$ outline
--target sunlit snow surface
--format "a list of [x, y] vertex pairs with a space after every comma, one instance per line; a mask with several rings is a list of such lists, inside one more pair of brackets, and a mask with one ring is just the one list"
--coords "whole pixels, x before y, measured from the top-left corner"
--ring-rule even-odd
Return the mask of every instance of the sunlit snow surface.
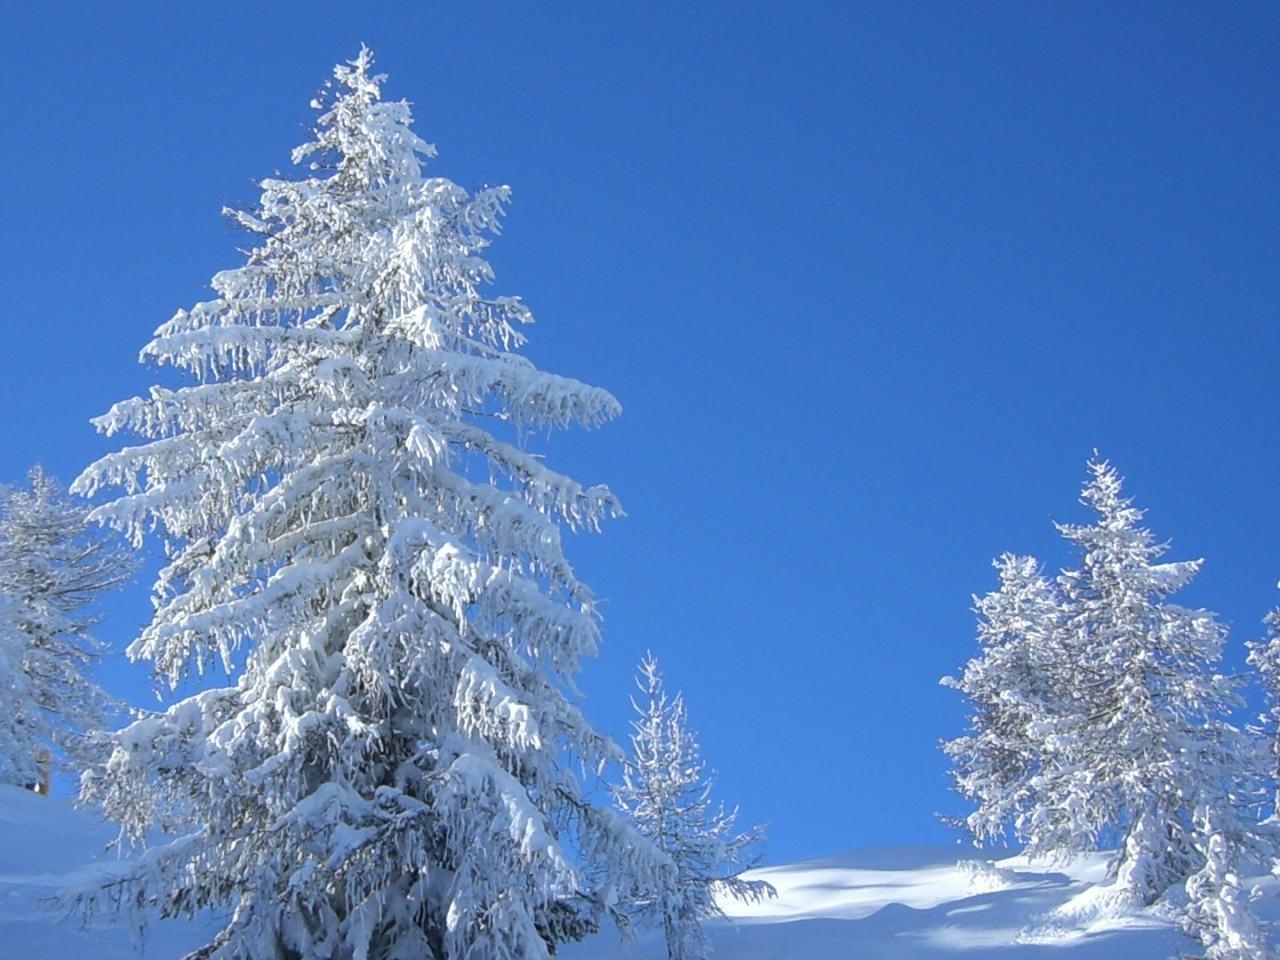
[[[757, 905], [723, 904], [732, 921], [708, 925], [716, 960], [912, 960], [960, 956], [972, 960], [1038, 958], [1128, 960], [1165, 960], [1191, 945], [1156, 914], [1135, 914], [1108, 904], [1104, 889], [1093, 886], [1104, 874], [1100, 858], [1063, 865], [1032, 864], [1019, 857], [987, 862], [980, 851], [955, 846], [874, 848], [754, 871], [777, 888], [778, 898]], [[134, 933], [121, 924], [82, 931], [74, 920], [60, 922], [58, 913], [40, 901], [111, 863], [113, 854], [100, 855], [114, 837], [114, 828], [62, 801], [0, 785], [0, 957], [38, 957], [42, 960], [114, 960], [139, 957], [172, 960], [207, 940], [210, 932], [188, 922], [155, 922], [148, 927], [141, 955]], [[560, 947], [563, 960], [663, 960], [666, 948], [654, 933], [623, 946], [611, 929], [586, 942]]]
[[[716, 960], [919, 960], [960, 955], [970, 960], [1044, 958], [1063, 960], [1166, 960], [1194, 944], [1182, 938], [1158, 915], [1136, 914], [1097, 900], [1095, 883], [1104, 878], [1102, 857], [1061, 864], [1028, 863], [1022, 856], [990, 861], [969, 847], [873, 847], [751, 872], [750, 877], [768, 880], [779, 891], [776, 899], [759, 904], [721, 903], [731, 920], [707, 925]], [[633, 944], [619, 945], [617, 936], [608, 931], [585, 943], [561, 948], [564, 960], [662, 960], [666, 955], [660, 936], [648, 933]]]

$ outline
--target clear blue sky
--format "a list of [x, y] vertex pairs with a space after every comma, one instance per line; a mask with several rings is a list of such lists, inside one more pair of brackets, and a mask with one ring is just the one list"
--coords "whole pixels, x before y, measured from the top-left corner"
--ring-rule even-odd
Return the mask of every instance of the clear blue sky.
[[[355, 3], [0, 3], [0, 423], [0, 480], [16, 480], [38, 458], [66, 481], [116, 442], [97, 437], [87, 419], [154, 382], [135, 356], [159, 322], [205, 296], [210, 275], [239, 261], [220, 207], [256, 198], [252, 180], [284, 168], [312, 115], [306, 103], [336, 63], [370, 44], [395, 96], [414, 102], [418, 131], [441, 150], [433, 169], [468, 187], [505, 181], [515, 189], [505, 235], [492, 250], [500, 292], [523, 295], [538, 317], [529, 352], [542, 367], [609, 387], [625, 415], [600, 431], [555, 436], [545, 447], [553, 464], [617, 490], [630, 516], [570, 545], [570, 557], [605, 602], [605, 651], [582, 675], [586, 712], [602, 729], [625, 734], [633, 664], [651, 647], [687, 703], [724, 798], [771, 828], [770, 861], [877, 843], [949, 841], [934, 812], [960, 812], [935, 743], [963, 730], [960, 698], [936, 682], [975, 652], [971, 594], [994, 587], [990, 559], [1005, 550], [1037, 554], [1053, 568], [1070, 561], [1050, 522], [1084, 517], [1075, 499], [1092, 449], [1113, 460], [1175, 558], [1206, 557], [1206, 568], [1183, 602], [1215, 608], [1233, 625], [1233, 663], [1280, 595], [1280, 403], [1273, 369], [1280, 352], [1280, 7], [1272, 3], [401, 3], [358, 13]], [[144, 587], [115, 603], [102, 634], [120, 650], [149, 610]], [[108, 681], [133, 696], [146, 682], [115, 656]]]

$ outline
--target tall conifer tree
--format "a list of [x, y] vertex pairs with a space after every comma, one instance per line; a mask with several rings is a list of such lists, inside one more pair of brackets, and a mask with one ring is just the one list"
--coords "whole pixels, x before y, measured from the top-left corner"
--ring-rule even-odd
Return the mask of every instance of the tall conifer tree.
[[[556, 943], [582, 935], [662, 861], [610, 811], [585, 801], [577, 771], [594, 769], [615, 748], [593, 730], [568, 696], [581, 661], [597, 651], [596, 604], [561, 552], [561, 526], [593, 530], [620, 508], [606, 486], [584, 487], [523, 448], [529, 429], [596, 425], [619, 414], [619, 403], [602, 389], [540, 371], [516, 352], [531, 314], [518, 298], [483, 293], [492, 271], [480, 254], [498, 228], [508, 188], [464, 189], [423, 169], [435, 150], [412, 131], [409, 104], [385, 101], [365, 49], [318, 98], [314, 137], [293, 153], [305, 176], [264, 180], [257, 208], [230, 214], [255, 240], [244, 265], [214, 276], [215, 297], [164, 323], [142, 353], [157, 364], [175, 366], [196, 382], [118, 404], [97, 422], [106, 433], [133, 432], [145, 440], [96, 462], [79, 478], [78, 490], [123, 489], [97, 512], [139, 541], [155, 526], [170, 557], [157, 582], [155, 616], [129, 650], [170, 682], [218, 657], [237, 680], [199, 693], [120, 732], [108, 767], [84, 791], [135, 836], [157, 824], [183, 833], [80, 901], [85, 909], [157, 902], [166, 913], [224, 910], [228, 922], [199, 958], [521, 960], [546, 956]], [[589, 885], [574, 852], [587, 856], [600, 886]]]

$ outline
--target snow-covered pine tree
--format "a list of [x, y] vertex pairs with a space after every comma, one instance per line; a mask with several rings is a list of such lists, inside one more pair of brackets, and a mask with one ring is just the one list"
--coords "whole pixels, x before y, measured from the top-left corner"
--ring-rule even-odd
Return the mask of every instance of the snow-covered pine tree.
[[999, 573], [1000, 589], [974, 600], [982, 655], [969, 661], [960, 678], [943, 677], [942, 684], [963, 691], [972, 706], [971, 734], [942, 744], [944, 750], [953, 760], [957, 792], [977, 804], [977, 809], [957, 824], [979, 841], [997, 840], [1011, 827], [1015, 835], [1024, 836], [1030, 827], [1021, 820], [1035, 812], [1032, 779], [1045, 768], [1045, 724], [1053, 722], [1062, 694], [1058, 672], [1063, 661], [1060, 599], [1034, 558], [1005, 554], [993, 563]]
[[[1236, 883], [1236, 866], [1267, 855], [1253, 815], [1260, 798], [1256, 741], [1223, 719], [1241, 701], [1238, 681], [1217, 672], [1226, 630], [1209, 611], [1188, 609], [1166, 600], [1194, 577], [1201, 561], [1156, 563], [1166, 550], [1140, 522], [1143, 513], [1121, 496], [1121, 479], [1108, 463], [1094, 459], [1081, 501], [1098, 514], [1094, 524], [1056, 526], [1082, 553], [1081, 566], [1063, 572], [1053, 586], [1035, 580], [1032, 560], [1009, 577], [1006, 563], [1001, 591], [979, 603], [985, 649], [958, 680], [946, 680], [974, 701], [973, 734], [943, 745], [955, 763], [954, 775], [962, 792], [980, 805], [967, 822], [978, 838], [990, 838], [1007, 824], [1032, 855], [1065, 856], [1117, 844], [1110, 868], [1117, 895], [1148, 904], [1185, 882], [1192, 902], [1186, 915], [1189, 927], [1222, 958], [1232, 956], [1223, 945], [1261, 928], [1242, 919], [1248, 899], [1218, 882], [1229, 876]], [[1251, 956], [1267, 956], [1265, 943], [1250, 943]], [[1007, 695], [1001, 693], [1004, 670], [1009, 670]], [[1040, 673], [1028, 696], [1028, 676]]]
[[1119, 883], [1148, 904], [1205, 863], [1195, 819], [1201, 808], [1222, 832], [1240, 833], [1235, 821], [1249, 817], [1243, 808], [1256, 800], [1255, 743], [1223, 719], [1241, 700], [1238, 681], [1217, 671], [1227, 630], [1210, 611], [1185, 608], [1165, 600], [1190, 582], [1203, 561], [1156, 563], [1168, 548], [1138, 524], [1144, 514], [1121, 496], [1121, 479], [1108, 463], [1094, 459], [1081, 500], [1098, 514], [1091, 525], [1060, 524], [1058, 528], [1083, 554], [1080, 568], [1063, 572], [1059, 584], [1066, 609], [1065, 626], [1074, 722], [1063, 742], [1063, 756], [1046, 777], [1035, 833], [1059, 851], [1114, 833], [1120, 842], [1115, 870]]
[[[596, 604], [561, 552], [561, 527], [594, 529], [620, 509], [606, 486], [584, 488], [521, 445], [528, 429], [595, 425], [618, 414], [620, 405], [604, 390], [540, 371], [514, 351], [531, 316], [519, 298], [481, 293], [492, 272], [480, 254], [497, 231], [508, 188], [465, 190], [422, 169], [435, 150], [413, 133], [408, 103], [384, 101], [366, 48], [312, 105], [320, 112], [312, 140], [294, 151], [301, 179], [265, 179], [257, 209], [230, 213], [256, 240], [244, 266], [214, 276], [215, 297], [163, 323], [142, 356], [182, 370], [196, 382], [118, 404], [96, 423], [109, 435], [128, 430], [146, 439], [90, 466], [75, 487], [86, 495], [115, 484], [123, 494], [95, 512], [139, 541], [154, 527], [163, 532], [169, 559], [155, 586], [155, 617], [129, 649], [171, 683], [218, 657], [237, 678], [232, 685], [202, 691], [117, 733], [111, 761], [82, 791], [135, 837], [157, 825], [182, 837], [150, 850], [112, 881], [78, 893], [84, 912], [157, 904], [165, 914], [223, 910], [227, 925], [194, 958], [318, 960], [530, 960], [593, 928], [600, 914], [642, 889], [664, 860], [612, 810], [587, 803], [575, 771], [592, 770], [618, 750], [594, 731], [568, 697], [581, 660], [596, 653]], [[601, 884], [589, 888], [573, 851], [584, 853]]]
[[712, 776], [706, 772], [695, 734], [689, 730], [682, 694], [668, 699], [656, 659], [650, 653], [642, 660], [637, 684], [642, 692], [641, 702], [632, 701], [639, 716], [633, 723], [632, 750], [623, 767], [623, 781], [613, 789], [618, 806], [670, 860], [658, 890], [636, 905], [637, 919], [643, 924], [663, 927], [669, 960], [703, 960], [710, 950], [700, 923], [705, 919], [722, 915], [714, 897], [718, 893], [754, 902], [777, 893], [766, 881], [744, 879], [743, 873], [759, 859], [753, 853], [765, 839], [762, 826], [743, 833], [734, 833], [738, 811], [711, 804]]
[[1270, 613], [1265, 619], [1268, 635], [1266, 640], [1246, 642], [1249, 649], [1248, 662], [1256, 669], [1262, 687], [1267, 709], [1261, 718], [1263, 726], [1261, 732], [1267, 737], [1271, 758], [1270, 778], [1273, 786], [1272, 809], [1271, 818], [1280, 825], [1280, 607]]
[[88, 505], [71, 500], [57, 481], [37, 466], [29, 472], [27, 487], [0, 491], [0, 686], [3, 690], [4, 719], [0, 722], [0, 782], [47, 788], [50, 766], [82, 767], [97, 755], [87, 735], [105, 724], [105, 709], [111, 701], [88, 674], [103, 649], [90, 632], [99, 619], [92, 606], [101, 594], [126, 582], [133, 570], [132, 555], [124, 543], [87, 522]]

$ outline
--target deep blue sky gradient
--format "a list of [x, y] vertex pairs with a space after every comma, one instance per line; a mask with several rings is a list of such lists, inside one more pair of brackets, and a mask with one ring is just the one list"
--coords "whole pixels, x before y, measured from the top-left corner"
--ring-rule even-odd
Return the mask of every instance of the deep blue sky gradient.
[[[135, 356], [159, 322], [206, 295], [209, 276], [239, 261], [219, 208], [256, 199], [252, 180], [283, 169], [312, 115], [306, 103], [337, 62], [369, 43], [390, 78], [387, 94], [413, 101], [419, 132], [441, 149], [432, 169], [466, 186], [510, 182], [516, 200], [493, 254], [499, 292], [523, 295], [539, 319], [528, 352], [543, 367], [608, 387], [622, 400], [624, 417], [596, 432], [557, 436], [542, 445], [553, 464], [616, 489], [630, 515], [596, 537], [573, 538], [570, 557], [605, 601], [605, 651], [582, 675], [586, 712], [602, 729], [625, 734], [632, 669], [647, 647], [658, 655], [671, 686], [682, 689], [724, 798], [770, 828], [772, 862], [872, 843], [947, 842], [935, 811], [959, 813], [936, 741], [963, 731], [964, 706], [936, 682], [975, 652], [971, 595], [995, 586], [990, 560], [1004, 550], [1037, 554], [1053, 569], [1071, 560], [1050, 521], [1084, 519], [1076, 498], [1094, 447], [1118, 466], [1174, 558], [1206, 557], [1205, 570], [1182, 600], [1218, 610], [1233, 626], [1232, 664], [1280, 597], [1280, 496], [1276, 439], [1280, 217], [1280, 6], [1268, 3], [411, 3], [358, 12], [351, 3], [0, 3], [0, 480], [16, 481], [37, 458], [66, 480], [118, 442], [96, 436], [87, 419], [156, 380]], [[114, 602], [102, 635], [121, 650], [149, 609], [144, 586]], [[105, 676], [116, 690], [140, 698], [146, 672], [114, 655]]]

